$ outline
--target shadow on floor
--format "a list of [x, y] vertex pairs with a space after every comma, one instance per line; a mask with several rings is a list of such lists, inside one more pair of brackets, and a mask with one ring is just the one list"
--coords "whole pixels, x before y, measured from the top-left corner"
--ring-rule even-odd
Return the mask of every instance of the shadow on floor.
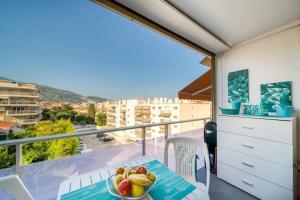
[[[228, 183], [218, 178], [213, 174], [211, 174], [210, 186], [209, 191], [209, 195], [211, 200], [257, 200], [257, 198], [247, 193]], [[205, 172], [205, 168], [203, 167], [197, 171], [197, 181], [204, 183], [206, 182]]]

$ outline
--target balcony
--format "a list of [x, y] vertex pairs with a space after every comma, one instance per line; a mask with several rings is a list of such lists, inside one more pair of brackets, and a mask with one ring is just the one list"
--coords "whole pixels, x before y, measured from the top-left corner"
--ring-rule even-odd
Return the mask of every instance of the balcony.
[[171, 111], [161, 111], [159, 115], [159, 117], [167, 118], [171, 117]]
[[39, 114], [43, 111], [40, 110], [10, 110], [6, 112], [7, 115], [14, 116], [20, 116], [35, 115]]
[[40, 98], [38, 94], [39, 93], [33, 92], [15, 92], [1, 91], [1, 95], [3, 96], [10, 97], [17, 97], [32, 98]]
[[[16, 173], [14, 172], [20, 173], [20, 177], [35, 199], [40, 200], [49, 199], [47, 200], [52, 200], [56, 199], [59, 186], [61, 182], [69, 178], [82, 174], [110, 165], [134, 159], [143, 154], [154, 157], [163, 163], [163, 157], [165, 137], [166, 136], [154, 138], [147, 134], [152, 132], [150, 127], [135, 128], [131, 127], [125, 127], [124, 130], [134, 129], [142, 135], [145, 131], [146, 140], [141, 139], [138, 141], [123, 145], [118, 145], [114, 144], [108, 145], [112, 148], [97, 148], [93, 151], [88, 153], [52, 160], [34, 163], [27, 165], [21, 165], [17, 163], [17, 167], [13, 167], [4, 169], [0, 169], [0, 177], [5, 176]], [[202, 129], [195, 129], [195, 130], [174, 135], [173, 136], [170, 132], [169, 137], [182, 136], [194, 138], [202, 138]], [[84, 132], [76, 132], [78, 136], [93, 133], [90, 137], [94, 138], [93, 141], [97, 141], [95, 134], [96, 134], [100, 131], [94, 130], [88, 130]], [[8, 194], [4, 191], [0, 191], [0, 199], [10, 199]], [[174, 169], [174, 160], [170, 160], [171, 169]], [[149, 126], [159, 126], [157, 125], [151, 125]], [[208, 120], [206, 119], [198, 119], [201, 120]], [[60, 137], [58, 134], [56, 137]], [[18, 166], [22, 166], [19, 169]]]
[[29, 125], [37, 123], [41, 118], [37, 118], [35, 119], [25, 119], [18, 122], [19, 125]]
[[149, 117], [139, 116], [141, 117], [135, 117], [135, 121], [137, 122], [150, 123], [151, 123], [151, 118]]
[[32, 101], [18, 100], [10, 100], [6, 99], [8, 100], [0, 100], [0, 105], [9, 106], [37, 106], [40, 104], [36, 101]]

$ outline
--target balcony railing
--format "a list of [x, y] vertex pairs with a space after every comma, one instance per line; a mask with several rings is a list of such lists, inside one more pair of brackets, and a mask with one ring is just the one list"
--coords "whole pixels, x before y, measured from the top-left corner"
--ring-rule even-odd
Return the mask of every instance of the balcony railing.
[[41, 110], [10, 110], [5, 113], [9, 115], [24, 114], [40, 114], [41, 112]]
[[24, 124], [29, 124], [36, 123], [42, 118], [37, 118], [35, 119], [25, 119], [19, 122], [19, 124], [23, 125]]
[[30, 101], [14, 100], [1, 100], [0, 103], [0, 105], [7, 105], [11, 104], [16, 105], [16, 104], [27, 105], [38, 105], [38, 102], [34, 101]]
[[25, 96], [34, 97], [38, 97], [38, 93], [34, 92], [18, 92], [8, 91], [10, 92], [6, 91], [0, 91], [0, 92], [2, 95], [13, 96], [20, 96], [24, 97], [22, 96], [27, 97]]
[[205, 123], [211, 118], [196, 118], [198, 119], [183, 120], [179, 121], [167, 122], [163, 123], [149, 124], [134, 126], [123, 127], [117, 128], [109, 128], [100, 130], [94, 129], [85, 130], [77, 132], [66, 134], [60, 134], [48, 136], [29, 138], [18, 139], [10, 140], [0, 141], [0, 146], [11, 146], [15, 145], [16, 147], [16, 174], [20, 176], [20, 170], [22, 163], [22, 145], [28, 143], [32, 143], [42, 141], [46, 141], [51, 140], [68, 138], [73, 137], [78, 137], [90, 135], [95, 135], [99, 133], [107, 133], [121, 131], [139, 129], [141, 129], [142, 133], [142, 155], [146, 155], [146, 130], [152, 127], [159, 126], [165, 126], [165, 139], [167, 139], [169, 135], [169, 125], [174, 124], [187, 123], [197, 121], [203, 121], [205, 125]]

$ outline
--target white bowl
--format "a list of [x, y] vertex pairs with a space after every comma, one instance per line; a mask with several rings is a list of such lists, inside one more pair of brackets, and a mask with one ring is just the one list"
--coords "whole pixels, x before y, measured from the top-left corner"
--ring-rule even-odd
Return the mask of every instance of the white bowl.
[[106, 179], [106, 185], [108, 190], [111, 195], [117, 197], [121, 199], [128, 200], [139, 200], [144, 198], [153, 187], [156, 183], [156, 179], [154, 183], [148, 186], [145, 186], [145, 189], [144, 194], [138, 197], [133, 197], [127, 196], [129, 197], [124, 197], [118, 194], [115, 190], [113, 186], [113, 181], [116, 175], [117, 174], [115, 174], [111, 176]]

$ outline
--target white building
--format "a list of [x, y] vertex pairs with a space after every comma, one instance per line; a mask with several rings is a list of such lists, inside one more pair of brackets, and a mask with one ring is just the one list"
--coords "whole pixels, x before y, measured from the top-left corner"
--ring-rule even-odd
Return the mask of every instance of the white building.
[[[211, 104], [207, 102], [185, 100], [161, 98], [157, 98], [153, 99], [140, 99], [122, 100], [106, 102], [98, 105], [101, 107], [106, 106], [107, 120], [107, 126], [113, 128], [132, 126], [153, 123], [158, 123], [200, 118], [210, 117], [211, 109]], [[168, 134], [175, 134], [201, 128], [203, 127], [203, 122], [193, 122], [169, 125]], [[115, 132], [114, 135], [118, 140], [124, 143], [131, 141], [141, 140], [142, 136], [142, 129]], [[154, 126], [156, 127], [146, 128], [146, 137], [151, 138], [164, 136], [166, 132], [166, 126]]]

